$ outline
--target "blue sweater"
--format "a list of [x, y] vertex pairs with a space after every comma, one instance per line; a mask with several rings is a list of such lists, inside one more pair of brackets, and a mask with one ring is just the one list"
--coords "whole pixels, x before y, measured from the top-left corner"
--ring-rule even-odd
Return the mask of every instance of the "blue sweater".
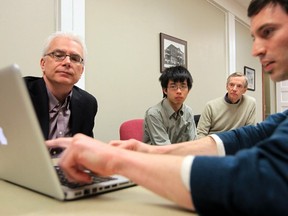
[[227, 157], [217, 157], [199, 156], [195, 157], [192, 167], [190, 179], [190, 183], [193, 201], [197, 212], [201, 215], [258, 215], [288, 215], [288, 109], [284, 112], [275, 114], [270, 116], [264, 121], [254, 126], [247, 126], [230, 131], [217, 134], [223, 141]]

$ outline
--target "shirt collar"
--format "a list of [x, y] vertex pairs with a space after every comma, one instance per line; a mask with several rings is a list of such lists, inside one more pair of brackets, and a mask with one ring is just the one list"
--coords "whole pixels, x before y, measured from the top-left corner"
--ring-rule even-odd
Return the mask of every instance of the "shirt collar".
[[242, 97], [235, 103], [232, 103], [230, 99], [228, 97], [228, 93], [226, 93], [224, 97], [224, 99], [227, 103], [232, 104], [238, 104]]
[[64, 107], [68, 110], [70, 106], [70, 103], [72, 95], [72, 91], [70, 91], [70, 92], [66, 98], [65, 99], [64, 103], [62, 104], [58, 101], [56, 97], [47, 89], [47, 92], [49, 100], [49, 112], [53, 110], [53, 109], [57, 107], [57, 108]]
[[179, 115], [180, 116], [183, 116], [184, 112], [183, 111], [183, 103], [180, 109], [179, 108], [178, 112], [175, 112], [173, 108], [171, 106], [167, 98], [164, 98], [162, 102], [162, 104], [164, 108], [168, 114], [169, 118], [173, 117], [173, 118], [177, 119]]

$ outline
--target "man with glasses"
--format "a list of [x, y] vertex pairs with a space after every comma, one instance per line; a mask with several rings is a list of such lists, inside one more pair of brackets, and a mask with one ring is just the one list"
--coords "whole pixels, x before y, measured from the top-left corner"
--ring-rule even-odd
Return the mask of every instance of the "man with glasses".
[[212, 100], [207, 103], [200, 117], [197, 127], [197, 137], [199, 138], [207, 136], [207, 135], [230, 130], [243, 126], [248, 125], [255, 125], [256, 121], [256, 101], [254, 98], [243, 94], [247, 91], [248, 83], [247, 77], [243, 73], [236, 72], [229, 75], [227, 79], [226, 86], [227, 92], [224, 97], [220, 97]]
[[149, 108], [146, 112], [144, 122], [144, 129], [145, 127], [143, 142], [154, 145], [164, 145], [186, 141], [193, 140], [196, 138], [196, 128], [192, 111], [190, 107], [184, 104], [184, 102], [192, 87], [193, 80], [189, 71], [185, 68], [181, 66], [174, 66], [166, 69], [161, 75], [159, 79], [161, 83], [163, 95], [163, 100], [155, 106]]
[[[79, 81], [84, 70], [85, 59], [86, 55], [86, 46], [79, 36], [69, 33], [57, 32], [48, 37], [43, 50], [43, 55], [40, 61], [40, 65], [43, 73], [43, 77], [24, 77], [36, 113], [44, 136], [46, 140], [62, 137], [70, 137], [77, 133], [81, 133], [93, 137], [94, 120], [97, 112], [98, 106], [96, 98], [90, 94], [74, 85]], [[62, 149], [51, 149], [50, 154], [54, 156], [58, 155]]]

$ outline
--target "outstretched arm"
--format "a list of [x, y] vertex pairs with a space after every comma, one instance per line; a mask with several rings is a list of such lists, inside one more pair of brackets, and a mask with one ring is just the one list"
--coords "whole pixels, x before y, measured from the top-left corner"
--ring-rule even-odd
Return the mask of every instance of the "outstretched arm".
[[183, 156], [191, 154], [194, 155], [218, 155], [217, 147], [216, 143], [213, 138], [209, 136], [198, 140], [183, 142], [183, 143], [161, 146], [156, 146], [148, 145], [139, 141], [133, 139], [125, 141], [115, 140], [111, 141], [109, 144], [113, 146], [117, 146], [117, 147], [126, 149], [136, 151], [147, 153], [160, 154], [181, 155]]
[[98, 174], [102, 175], [119, 174], [127, 177], [137, 184], [142, 186], [152, 191], [161, 196], [174, 202], [183, 207], [194, 210], [190, 193], [185, 187], [181, 178], [181, 169], [183, 157], [170, 155], [149, 154], [145, 154], [133, 151], [129, 151], [106, 144], [91, 138], [84, 135], [78, 134], [72, 138], [62, 138], [46, 142], [49, 147], [67, 147], [60, 159], [59, 164], [62, 168], [67, 176], [72, 181], [88, 182], [91, 180], [89, 175], [84, 170], [89, 170]]

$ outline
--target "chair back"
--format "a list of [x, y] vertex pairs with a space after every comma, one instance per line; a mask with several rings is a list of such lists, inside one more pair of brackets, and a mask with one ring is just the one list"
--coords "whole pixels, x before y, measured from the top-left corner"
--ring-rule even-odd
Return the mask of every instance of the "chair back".
[[197, 127], [199, 120], [201, 115], [199, 114], [195, 115], [194, 114], [194, 119], [196, 127]]
[[144, 119], [133, 119], [123, 122], [120, 126], [119, 132], [120, 134], [120, 140], [124, 140], [133, 139], [131, 138], [141, 141], [143, 140], [144, 129], [143, 127]]

